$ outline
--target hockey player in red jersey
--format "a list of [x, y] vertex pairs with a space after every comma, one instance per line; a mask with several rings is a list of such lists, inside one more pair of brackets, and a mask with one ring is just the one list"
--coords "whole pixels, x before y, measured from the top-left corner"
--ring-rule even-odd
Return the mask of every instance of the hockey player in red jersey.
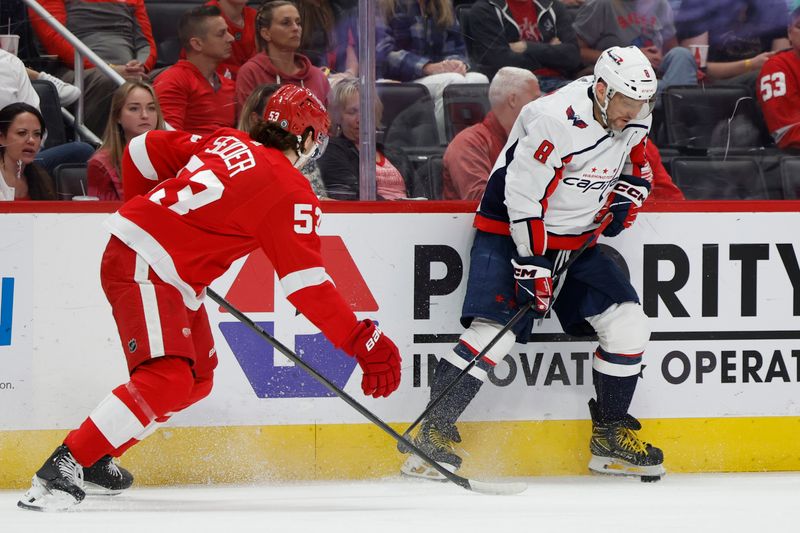
[[[180, 132], [151, 131], [139, 138], [128, 158], [129, 171], [156, 177], [157, 186], [144, 196], [134, 196], [105, 222], [112, 235], [101, 262], [101, 284], [111, 305], [130, 372], [130, 380], [113, 390], [35, 473], [31, 488], [18, 503], [20, 507], [36, 510], [63, 510], [81, 502], [89, 487], [116, 493], [130, 486], [133, 477], [110, 460], [145, 438], [170, 417], [210, 394], [217, 358], [203, 301], [206, 287], [229, 268], [233, 261], [261, 247], [271, 261], [289, 301], [343, 351], [356, 358], [363, 371], [362, 392], [377, 398], [390, 395], [400, 384], [400, 356], [397, 347], [369, 320], [358, 321], [331, 281], [323, 266], [317, 229], [322, 211], [308, 182], [297, 169], [324, 150], [329, 124], [325, 109], [314, 95], [302, 87], [285, 85], [270, 98], [263, 117], [248, 134], [226, 127], [203, 139], [193, 139]], [[172, 156], [185, 154], [182, 163]]]
[[[596, 229], [609, 212], [613, 218], [602, 234], [613, 237], [631, 225], [651, 189], [652, 175], [646, 156], [646, 144], [657, 87], [656, 75], [643, 53], [635, 47], [605, 49], [596, 63], [593, 76], [581, 78], [523, 108], [492, 171], [475, 218], [476, 233], [471, 252], [470, 268], [461, 321], [466, 328], [455, 347], [438, 362], [431, 385], [431, 400], [437, 397], [498, 334], [523, 305], [533, 304], [526, 316], [505, 332], [423, 421], [414, 442], [433, 459], [455, 470], [462, 464], [454, 445], [461, 441], [455, 423], [477, 394], [490, 369], [518, 343], [527, 343], [535, 319], [544, 317], [552, 307], [566, 333], [577, 336], [597, 335], [599, 341], [592, 362], [596, 398], [588, 402], [593, 428], [589, 444], [592, 457], [588, 468], [597, 472], [657, 478], [664, 473], [662, 451], [640, 440], [636, 432], [642, 426], [628, 412], [642, 366], [642, 355], [651, 333], [634, 287], [612, 260], [591, 246], [578, 256], [553, 287], [552, 271], [565, 263]], [[405, 475], [437, 479], [441, 475], [414, 454], [400, 468]]]
[[800, 149], [800, 6], [791, 13], [788, 35], [792, 47], [776, 54], [765, 63], [761, 70], [757, 90], [765, 121], [774, 140], [781, 149]]

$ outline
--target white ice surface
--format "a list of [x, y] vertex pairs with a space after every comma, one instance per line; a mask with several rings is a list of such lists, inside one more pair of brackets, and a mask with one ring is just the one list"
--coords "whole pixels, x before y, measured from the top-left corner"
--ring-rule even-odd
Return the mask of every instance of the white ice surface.
[[763, 473], [753, 474], [669, 475], [657, 483], [644, 484], [634, 480], [589, 476], [528, 479], [528, 491], [516, 496], [488, 496], [471, 493], [454, 485], [397, 479], [363, 482], [330, 482], [279, 484], [251, 486], [201, 486], [158, 488], [135, 488], [117, 497], [90, 497], [74, 510], [66, 513], [42, 513], [20, 510], [15, 505], [22, 491], [0, 491], [0, 532], [5, 533], [118, 533], [237, 532], [410, 533], [600, 532], [749, 532], [764, 533], [800, 531], [800, 516], [796, 513], [800, 494], [800, 473]]

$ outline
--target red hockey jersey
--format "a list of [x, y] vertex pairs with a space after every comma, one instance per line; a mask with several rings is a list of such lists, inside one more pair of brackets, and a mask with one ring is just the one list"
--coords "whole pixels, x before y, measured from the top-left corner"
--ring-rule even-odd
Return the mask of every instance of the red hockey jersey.
[[[134, 196], [104, 223], [110, 232], [143, 257], [159, 277], [179, 290], [187, 307], [197, 309], [202, 303], [205, 287], [226, 271], [235, 260], [261, 247], [271, 260], [288, 300], [337, 346], [341, 345], [356, 325], [356, 317], [335, 288], [323, 265], [317, 229], [321, 214], [319, 203], [308, 182], [279, 150], [264, 147], [239, 130], [223, 128], [199, 141], [182, 132], [150, 131], [134, 147], [145, 151], [137, 156], [143, 167], [138, 167], [130, 153], [126, 154], [127, 167], [123, 167], [123, 182], [151, 173], [160, 183], [146, 195]], [[182, 158], [185, 165], [176, 172], [175, 167]], [[175, 177], [161, 182], [171, 173]]]
[[800, 148], [800, 56], [793, 48], [779, 53], [770, 58], [761, 69], [758, 85], [758, 99], [763, 111], [764, 118], [770, 132], [776, 143], [781, 149]]

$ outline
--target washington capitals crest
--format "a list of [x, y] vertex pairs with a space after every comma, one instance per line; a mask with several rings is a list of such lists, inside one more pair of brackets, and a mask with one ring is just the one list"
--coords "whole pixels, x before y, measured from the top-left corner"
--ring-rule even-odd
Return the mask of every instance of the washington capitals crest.
[[581, 129], [587, 128], [588, 124], [580, 118], [580, 116], [576, 114], [572, 106], [569, 106], [566, 111], [567, 118], [572, 121], [572, 125]]

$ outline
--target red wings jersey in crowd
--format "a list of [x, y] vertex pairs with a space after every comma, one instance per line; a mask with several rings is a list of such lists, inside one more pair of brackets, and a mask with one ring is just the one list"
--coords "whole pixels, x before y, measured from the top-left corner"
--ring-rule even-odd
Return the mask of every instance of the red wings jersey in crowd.
[[[223, 128], [202, 139], [182, 132], [151, 131], [133, 140], [126, 151], [123, 163], [123, 180], [129, 200], [104, 223], [112, 233], [144, 258], [158, 276], [179, 290], [187, 307], [195, 310], [201, 305], [205, 287], [226, 271], [235, 260], [261, 247], [273, 264], [287, 298], [338, 347], [356, 325], [355, 316], [333, 285], [323, 265], [317, 231], [321, 214], [319, 203], [307, 180], [279, 150], [264, 147], [239, 130]], [[146, 192], [157, 182], [157, 186], [145, 195], [128, 196], [137, 187]]]
[[800, 57], [793, 48], [776, 54], [765, 63], [761, 70], [757, 89], [758, 96], [769, 131], [780, 148], [800, 148]]

